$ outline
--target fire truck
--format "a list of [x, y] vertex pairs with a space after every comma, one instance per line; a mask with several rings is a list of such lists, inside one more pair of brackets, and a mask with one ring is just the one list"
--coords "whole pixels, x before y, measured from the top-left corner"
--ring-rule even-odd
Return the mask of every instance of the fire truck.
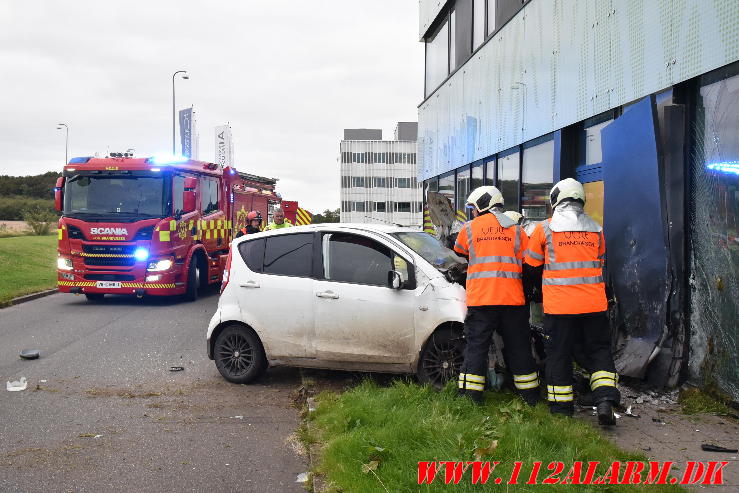
[[181, 157], [161, 157], [139, 158], [116, 153], [106, 158], [84, 157], [72, 158], [65, 167], [54, 188], [55, 208], [62, 213], [58, 227], [58, 286], [60, 292], [83, 294], [90, 300], [100, 300], [107, 294], [131, 294], [139, 297], [183, 295], [187, 300], [195, 300], [208, 285], [221, 283], [230, 243], [236, 233], [246, 225], [248, 211], [259, 211], [266, 223], [271, 217], [272, 210], [283, 201], [275, 191], [276, 180], [239, 172], [235, 168]]

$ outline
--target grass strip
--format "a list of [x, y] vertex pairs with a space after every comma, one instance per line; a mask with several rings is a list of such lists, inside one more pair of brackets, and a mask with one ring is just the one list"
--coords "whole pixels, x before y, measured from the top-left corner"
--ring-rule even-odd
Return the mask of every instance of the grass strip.
[[47, 236], [21, 236], [5, 238], [0, 238], [0, 290], [0, 306], [7, 305], [13, 298], [32, 293], [56, 287], [57, 275], [56, 271], [57, 243], [57, 235]]

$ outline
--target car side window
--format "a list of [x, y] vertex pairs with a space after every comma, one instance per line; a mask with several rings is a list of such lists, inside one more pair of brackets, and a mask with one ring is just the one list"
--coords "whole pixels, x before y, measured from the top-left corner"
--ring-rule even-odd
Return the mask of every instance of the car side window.
[[183, 214], [183, 203], [184, 181], [184, 176], [177, 174], [172, 177], [173, 184], [172, 189], [172, 204], [173, 214], [176, 216]]
[[379, 286], [388, 286], [388, 272], [394, 269], [394, 256], [390, 249], [375, 241], [362, 236], [339, 233], [329, 235], [328, 244], [328, 251], [324, 251], [324, 274], [327, 280]]
[[303, 277], [311, 277], [312, 267], [313, 233], [301, 233], [299, 234], [287, 234], [267, 237], [264, 256], [263, 273], [270, 274]]
[[241, 243], [238, 248], [241, 256], [248, 268], [253, 272], [261, 273], [263, 269], [264, 256], [265, 250], [265, 239], [260, 239], [256, 240], [252, 240]]
[[201, 210], [204, 215], [209, 214], [218, 210], [218, 181], [212, 178], [206, 177], [201, 177], [200, 181], [201, 193]]

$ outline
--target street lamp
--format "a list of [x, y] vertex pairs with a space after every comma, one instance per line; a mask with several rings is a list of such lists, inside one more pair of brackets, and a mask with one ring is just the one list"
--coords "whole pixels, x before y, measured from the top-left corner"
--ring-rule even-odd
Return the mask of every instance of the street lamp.
[[67, 124], [63, 123], [59, 123], [57, 129], [60, 130], [64, 127], [66, 131], [65, 146], [65, 159], [64, 164], [66, 165], [68, 162], [68, 152], [69, 132], [69, 128]]
[[186, 80], [190, 78], [185, 70], [177, 70], [172, 76], [172, 154], [176, 156], [175, 133], [175, 124], [176, 120], [175, 111], [175, 79], [177, 75], [181, 73], [184, 74], [181, 77]]

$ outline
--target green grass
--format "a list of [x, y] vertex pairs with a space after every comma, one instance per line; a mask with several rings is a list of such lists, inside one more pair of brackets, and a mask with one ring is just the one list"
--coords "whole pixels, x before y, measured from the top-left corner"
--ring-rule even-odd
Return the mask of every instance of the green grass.
[[57, 235], [47, 236], [21, 236], [5, 238], [0, 238], [0, 302], [0, 306], [6, 305], [13, 298], [27, 294], [55, 287], [57, 278], [56, 269], [56, 257]]
[[[647, 460], [643, 455], [623, 451], [603, 437], [597, 429], [579, 420], [550, 415], [544, 403], [532, 409], [510, 393], [487, 393], [486, 406], [476, 406], [466, 399], [458, 398], [452, 384], [440, 392], [408, 382], [396, 381], [389, 387], [380, 387], [369, 380], [343, 394], [325, 393], [318, 395], [318, 409], [310, 416], [312, 437], [308, 439], [322, 444], [321, 458], [315, 472], [325, 477], [331, 491], [354, 492], [479, 491], [493, 489], [516, 491], [543, 491], [544, 485], [526, 485], [534, 461], [542, 461], [539, 483], [549, 475], [548, 463], [561, 460], [566, 466], [559, 478], [563, 479], [574, 461], [600, 461], [607, 464], [617, 460]], [[445, 485], [443, 468], [432, 485], [417, 485], [418, 461], [467, 461], [471, 460], [501, 461], [492, 474], [487, 486], [472, 485], [470, 470], [458, 484]], [[631, 491], [636, 487], [656, 491], [682, 491], [673, 486], [594, 485], [590, 486], [556, 485], [559, 490], [598, 491]], [[510, 478], [514, 461], [522, 461], [524, 465], [517, 486], [494, 485], [495, 477]], [[608, 466], [600, 466], [597, 476], [605, 473]]]
[[680, 391], [679, 401], [683, 414], [705, 414], [728, 415], [734, 415], [737, 413], [726, 405], [718, 400], [697, 388], [691, 388]]

